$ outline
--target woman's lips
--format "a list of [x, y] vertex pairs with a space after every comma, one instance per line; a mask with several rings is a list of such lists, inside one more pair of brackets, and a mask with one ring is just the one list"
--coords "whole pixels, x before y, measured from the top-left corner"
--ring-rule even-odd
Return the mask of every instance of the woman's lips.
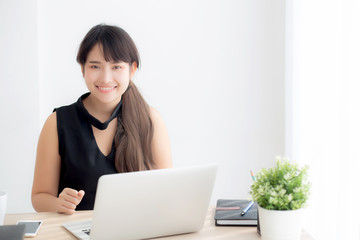
[[116, 87], [117, 86], [96, 86], [101, 92], [106, 93], [113, 91]]

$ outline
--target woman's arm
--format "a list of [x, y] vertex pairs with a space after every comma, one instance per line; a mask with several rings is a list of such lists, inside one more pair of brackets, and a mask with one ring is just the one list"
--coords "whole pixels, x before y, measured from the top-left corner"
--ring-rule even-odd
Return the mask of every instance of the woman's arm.
[[150, 112], [151, 118], [154, 128], [154, 133], [152, 143], [152, 151], [156, 169], [167, 168], [171, 168], [172, 166], [172, 162], [170, 142], [168, 134], [164, 123], [159, 112], [154, 108], [150, 107]]
[[38, 143], [35, 168], [32, 191], [32, 203], [35, 210], [39, 212], [45, 211], [56, 212], [61, 212], [69, 214], [73, 214], [77, 205], [81, 200], [84, 193], [83, 191], [78, 191], [68, 188], [64, 189], [57, 198], [59, 182], [61, 161], [59, 153], [56, 117], [56, 112], [55, 112], [49, 116], [45, 123], [40, 135]]

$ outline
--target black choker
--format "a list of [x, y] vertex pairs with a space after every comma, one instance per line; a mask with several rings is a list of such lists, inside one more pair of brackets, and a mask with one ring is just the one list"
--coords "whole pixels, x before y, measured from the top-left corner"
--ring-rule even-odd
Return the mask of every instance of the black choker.
[[95, 127], [100, 130], [105, 130], [108, 126], [108, 125], [115, 117], [120, 116], [121, 116], [122, 105], [122, 101], [121, 100], [112, 113], [109, 119], [103, 123], [91, 115], [90, 114], [86, 109], [83, 103], [83, 99], [84, 99], [90, 95], [90, 93], [87, 93], [83, 95], [78, 99], [78, 105], [81, 111], [89, 122], [89, 123]]

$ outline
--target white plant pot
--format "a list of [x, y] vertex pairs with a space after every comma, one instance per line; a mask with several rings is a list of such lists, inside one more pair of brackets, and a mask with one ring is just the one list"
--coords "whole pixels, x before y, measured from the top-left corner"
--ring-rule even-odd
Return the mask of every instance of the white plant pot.
[[261, 240], [300, 240], [301, 235], [302, 221], [303, 212], [302, 209], [294, 210], [268, 210], [263, 208], [259, 206], [258, 211], [259, 209], [259, 219], [261, 235]]

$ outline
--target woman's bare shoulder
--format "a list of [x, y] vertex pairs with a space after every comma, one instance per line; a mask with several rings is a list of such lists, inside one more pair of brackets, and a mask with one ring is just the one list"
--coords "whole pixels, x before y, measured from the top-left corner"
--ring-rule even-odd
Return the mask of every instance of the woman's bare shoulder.
[[156, 167], [154, 168], [168, 168], [172, 167], [171, 149], [170, 145], [170, 141], [167, 130], [165, 126], [165, 124], [158, 110], [152, 107], [150, 107], [150, 113], [151, 117], [154, 127], [154, 133], [152, 145], [153, 154]]
[[44, 127], [42, 128], [53, 128], [57, 126], [57, 118], [56, 111], [53, 112], [53, 113], [49, 115], [44, 124]]
[[150, 115], [152, 116], [159, 117], [160, 115], [159, 111], [154, 107], [150, 106], [149, 107]]

